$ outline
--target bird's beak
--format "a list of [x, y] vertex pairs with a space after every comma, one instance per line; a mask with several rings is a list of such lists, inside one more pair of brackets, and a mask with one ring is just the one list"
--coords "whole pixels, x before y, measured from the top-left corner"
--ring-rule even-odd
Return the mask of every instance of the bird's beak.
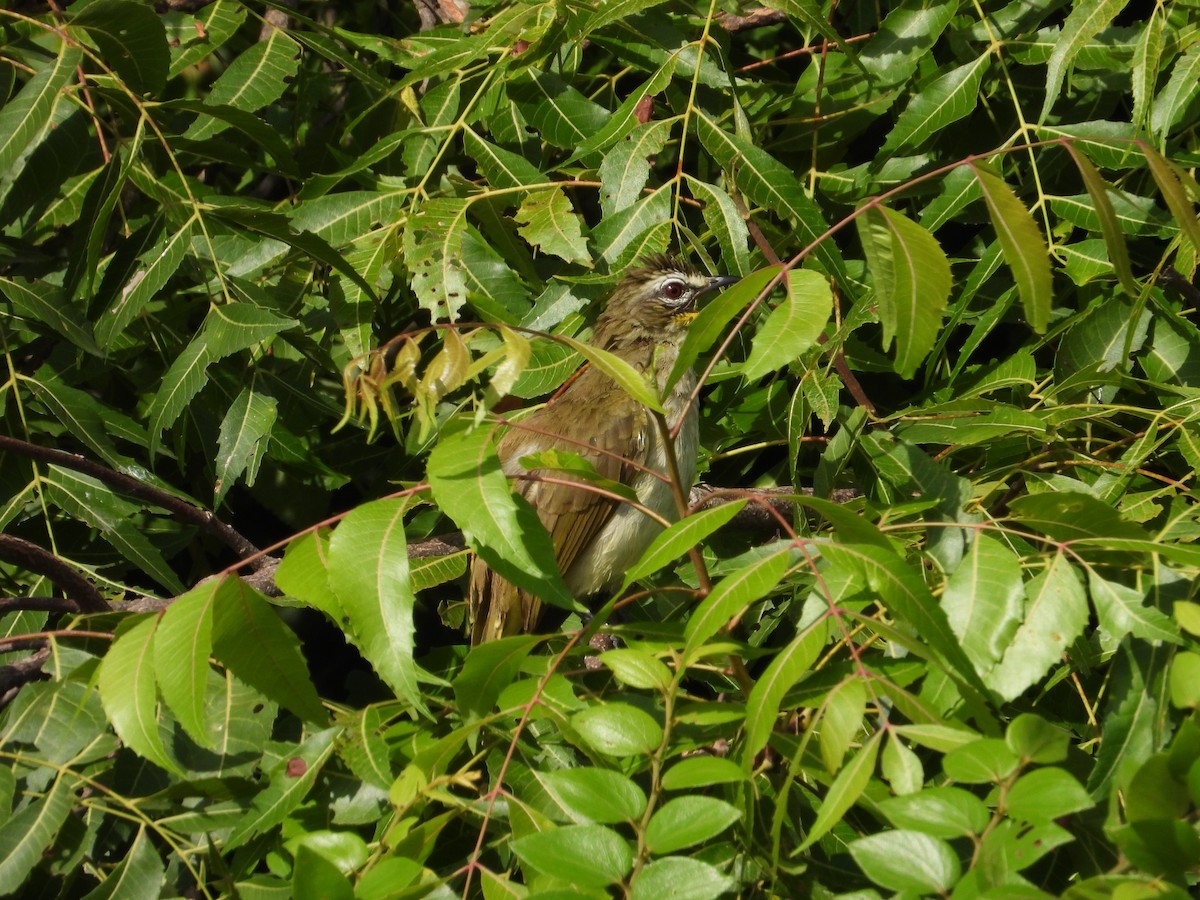
[[697, 292], [696, 297], [715, 291], [736, 283], [741, 280], [739, 276], [730, 276], [725, 275], [710, 277], [707, 284]]

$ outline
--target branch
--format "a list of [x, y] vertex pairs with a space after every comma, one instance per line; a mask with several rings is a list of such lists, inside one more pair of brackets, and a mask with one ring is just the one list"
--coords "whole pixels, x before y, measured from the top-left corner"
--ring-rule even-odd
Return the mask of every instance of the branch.
[[[22, 440], [0, 435], [0, 451], [6, 451], [41, 462], [75, 470], [91, 476], [124, 494], [162, 508], [183, 521], [194, 525], [223, 543], [243, 558], [254, 556], [260, 552], [256, 546], [234, 529], [217, 518], [210, 512], [165, 491], [78, 455], [38, 446]], [[253, 570], [265, 564], [265, 558], [249, 564]]]
[[18, 565], [28, 570], [47, 577], [73, 601], [76, 611], [90, 613], [110, 611], [110, 606], [87, 578], [55, 556], [37, 545], [23, 539], [10, 535], [0, 534], [0, 558]]

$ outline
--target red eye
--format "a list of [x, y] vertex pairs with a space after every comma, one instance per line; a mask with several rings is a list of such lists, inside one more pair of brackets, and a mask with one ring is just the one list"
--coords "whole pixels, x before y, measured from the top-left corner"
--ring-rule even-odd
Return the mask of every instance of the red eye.
[[664, 283], [661, 288], [661, 294], [665, 299], [674, 301], [679, 299], [684, 295], [686, 288], [683, 282], [676, 280], [671, 280]]

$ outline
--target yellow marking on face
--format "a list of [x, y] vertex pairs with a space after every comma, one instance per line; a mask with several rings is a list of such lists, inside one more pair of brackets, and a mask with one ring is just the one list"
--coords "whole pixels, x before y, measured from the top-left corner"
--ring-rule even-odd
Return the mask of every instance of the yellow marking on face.
[[676, 314], [675, 318], [685, 324], [690, 324], [699, 315], [699, 311], [690, 311], [687, 312]]

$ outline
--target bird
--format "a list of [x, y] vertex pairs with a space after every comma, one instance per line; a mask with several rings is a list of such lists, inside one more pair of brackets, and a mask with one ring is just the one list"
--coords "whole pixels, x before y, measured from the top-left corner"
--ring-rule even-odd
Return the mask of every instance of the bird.
[[[580, 601], [620, 587], [627, 569], [638, 559], [662, 526], [635, 506], [562, 481], [581, 481], [560, 471], [524, 470], [521, 458], [551, 449], [578, 453], [604, 478], [630, 487], [643, 507], [669, 520], [676, 511], [671, 483], [650, 473], [669, 476], [668, 450], [651, 412], [599, 368], [590, 364], [552, 401], [510, 427], [496, 447], [505, 475], [516, 480], [515, 489], [529, 502], [550, 535], [556, 561], [569, 591]], [[662, 253], [644, 258], [622, 276], [596, 320], [591, 344], [618, 356], [662, 389], [671, 374], [700, 297], [740, 280], [735, 275], [708, 276], [684, 260]], [[537, 630], [543, 608], [539, 598], [502, 577], [476, 555], [472, 562], [467, 591], [472, 645]], [[689, 369], [662, 400], [668, 427], [678, 433], [673, 444], [683, 490], [688, 491], [695, 476], [698, 446], [698, 416], [695, 373]], [[540, 474], [552, 475], [555, 481], [540, 481]]]

